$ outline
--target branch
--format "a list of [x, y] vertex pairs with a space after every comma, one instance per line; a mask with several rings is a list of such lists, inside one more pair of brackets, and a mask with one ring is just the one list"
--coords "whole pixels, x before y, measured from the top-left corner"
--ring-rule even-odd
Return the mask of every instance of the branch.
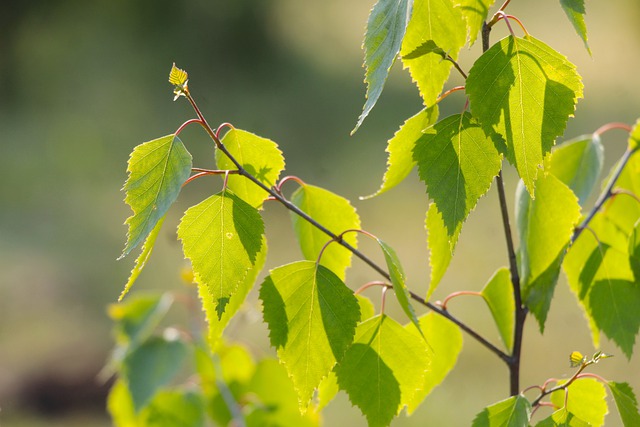
[[[185, 94], [197, 115], [200, 123], [219, 149], [230, 159], [237, 169], [237, 174], [244, 176], [269, 194], [271, 198], [278, 201], [286, 208], [302, 218], [334, 240], [352, 253], [388, 281], [392, 281], [389, 273], [361, 252], [342, 239], [342, 237], [334, 233], [315, 220], [272, 188], [268, 187], [245, 169], [231, 154], [222, 143], [202, 114], [189, 92]], [[474, 338], [480, 343], [507, 363], [511, 360], [511, 357], [492, 344], [470, 327], [446, 311], [425, 300], [414, 292], [409, 291], [411, 298], [433, 311], [441, 315], [451, 321]]]

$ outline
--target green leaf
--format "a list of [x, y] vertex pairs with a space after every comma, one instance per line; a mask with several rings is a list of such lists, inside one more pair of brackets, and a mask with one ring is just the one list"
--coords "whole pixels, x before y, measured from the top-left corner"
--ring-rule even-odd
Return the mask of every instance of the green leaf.
[[220, 320], [230, 298], [242, 283], [250, 270], [254, 267], [263, 244], [264, 225], [257, 209], [248, 204], [229, 191], [225, 190], [188, 209], [182, 219], [178, 227], [178, 236], [182, 241], [185, 256], [191, 260], [196, 282], [206, 286], [215, 305], [218, 317]]
[[479, 198], [486, 193], [501, 167], [501, 157], [491, 139], [469, 113], [447, 117], [424, 131], [424, 135], [417, 142], [414, 151], [414, 158], [417, 162], [420, 178], [426, 183], [429, 196], [434, 200], [428, 211], [426, 224], [429, 240], [431, 271], [431, 280], [427, 299], [437, 286], [448, 266], [464, 221], [476, 205]]
[[131, 395], [136, 413], [140, 411], [151, 399], [159, 388], [169, 383], [180, 370], [181, 365], [187, 354], [187, 348], [184, 343], [171, 337], [152, 337], [128, 354], [123, 361], [122, 375], [126, 382]]
[[623, 423], [624, 427], [631, 427], [640, 425], [640, 414], [638, 410], [638, 403], [635, 395], [631, 387], [628, 383], [608, 382], [608, 385], [614, 398], [615, 403]]
[[169, 135], [144, 143], [135, 147], [128, 162], [128, 169], [129, 175], [123, 189], [126, 193], [125, 202], [130, 205], [134, 214], [125, 221], [129, 227], [127, 243], [120, 258], [125, 256], [148, 236], [165, 215], [171, 205], [177, 198], [183, 184], [189, 177], [192, 165], [192, 158], [180, 139], [175, 135]]
[[256, 281], [258, 275], [262, 269], [266, 260], [267, 250], [266, 240], [263, 235], [263, 241], [260, 252], [257, 254], [254, 266], [249, 270], [243, 280], [239, 284], [235, 292], [226, 305], [224, 313], [219, 317], [216, 305], [211, 297], [206, 284], [198, 284], [198, 294], [202, 303], [208, 325], [207, 334], [208, 343], [211, 349], [215, 349], [220, 340], [223, 332], [229, 322], [239, 310]]
[[[459, 327], [444, 317], [433, 312], [430, 312], [425, 315], [421, 316], [419, 320], [421, 328], [424, 333], [428, 346], [430, 362], [422, 386], [419, 386], [414, 397], [408, 404], [407, 411], [409, 415], [413, 413], [419, 405], [431, 392], [436, 387], [443, 382], [446, 377], [456, 364], [458, 356], [462, 350], [463, 340], [462, 332]], [[407, 325], [405, 328], [410, 332], [417, 335], [420, 333], [416, 329]]]
[[[590, 378], [582, 378], [573, 382], [568, 388], [568, 395], [566, 409], [575, 416], [595, 427], [604, 425], [604, 418], [608, 411], [606, 400], [606, 391], [604, 385], [597, 380]], [[565, 407], [565, 390], [560, 390], [551, 394], [551, 402], [557, 407]], [[558, 385], [564, 384], [566, 381], [558, 381]]]
[[247, 427], [281, 426], [316, 427], [320, 425], [320, 418], [317, 412], [310, 407], [303, 415], [299, 410], [296, 392], [292, 386], [284, 366], [273, 359], [264, 359], [257, 365], [255, 373], [245, 389], [246, 400], [253, 401], [257, 400], [254, 405], [254, 410], [246, 416]]
[[431, 271], [429, 288], [425, 299], [428, 300], [437, 287], [445, 273], [450, 263], [455, 245], [450, 243], [449, 237], [442, 216], [436, 207], [435, 203], [431, 203], [427, 212], [425, 225], [428, 233], [429, 262]]
[[604, 159], [604, 148], [601, 143], [600, 138], [597, 134], [591, 134], [587, 135], [583, 135], [563, 143], [554, 150], [551, 157], [549, 171], [570, 188], [576, 195], [579, 199], [580, 206], [584, 206], [588, 198], [591, 194], [597, 183], [603, 167]]
[[521, 395], [517, 395], [487, 407], [475, 417], [471, 427], [528, 427], [531, 415], [531, 405], [529, 401]]
[[640, 146], [640, 119], [638, 119], [635, 124], [630, 134], [629, 141], [629, 148], [633, 150], [637, 150]]
[[629, 257], [630, 265], [636, 280], [640, 280], [640, 220], [637, 221], [633, 230], [629, 237]]
[[386, 150], [389, 154], [387, 162], [387, 170], [384, 175], [382, 184], [379, 190], [375, 193], [365, 198], [372, 198], [387, 191], [396, 186], [406, 178], [416, 164], [413, 158], [413, 150], [417, 141], [423, 136], [422, 131], [435, 123], [438, 117], [439, 112], [437, 104], [427, 109], [424, 109], [406, 121], [389, 141]]
[[[360, 229], [360, 219], [355, 209], [348, 200], [322, 188], [306, 184], [293, 193], [290, 201], [333, 233], [338, 234], [350, 229]], [[296, 235], [304, 257], [308, 260], [316, 261], [321, 250], [332, 238], [299, 216], [292, 213], [291, 217]], [[346, 268], [350, 266], [352, 253], [337, 243], [333, 243], [324, 251], [320, 263], [328, 268], [344, 280]], [[348, 233], [342, 239], [353, 247], [357, 249], [357, 233]]]
[[[434, 105], [436, 100], [448, 78], [452, 63], [444, 60], [441, 53], [446, 51], [455, 61], [466, 40], [466, 29], [461, 10], [455, 6], [451, 0], [415, 0], [412, 17], [407, 28], [400, 52], [404, 68], [408, 68], [413, 80], [417, 85], [424, 103], [427, 107]], [[430, 46], [429, 53], [416, 55], [416, 53], [424, 50], [423, 46]]]
[[382, 91], [390, 70], [395, 61], [400, 49], [411, 14], [413, 0], [378, 0], [369, 16], [363, 45], [365, 52], [364, 64], [366, 68], [365, 81], [367, 85], [367, 98], [363, 110], [354, 129], [351, 133], [355, 133], [376, 103]]
[[591, 51], [588, 45], [587, 36], [587, 30], [584, 18], [585, 10], [584, 0], [560, 0], [560, 3], [564, 11], [577, 33], [583, 41], [588, 52], [591, 56]]
[[566, 408], [561, 408], [553, 413], [552, 415], [536, 424], [536, 427], [589, 427], [592, 425], [577, 417], [573, 414], [567, 411]]
[[171, 390], [163, 390], [156, 394], [148, 406], [144, 408], [140, 415], [140, 426], [149, 427], [201, 427], [205, 425], [203, 404], [201, 396], [191, 391]]
[[370, 299], [360, 294], [355, 294], [358, 301], [361, 315], [360, 321], [364, 321], [367, 320], [375, 315], [375, 310], [373, 304]]
[[112, 419], [113, 425], [116, 427], [138, 427], [138, 418], [135, 412], [133, 401], [126, 384], [123, 379], [117, 379], [110, 390], [107, 399], [107, 409]]
[[336, 396], [339, 391], [336, 374], [332, 370], [329, 375], [322, 380], [318, 388], [318, 401], [317, 410], [320, 411], [329, 404], [332, 399]]
[[116, 339], [119, 345], [128, 347], [129, 352], [133, 350], [143, 342], [149, 338], [162, 319], [163, 319], [173, 302], [173, 298], [170, 293], [155, 295], [137, 295], [131, 298], [125, 303], [111, 304], [108, 308], [109, 315], [115, 323], [114, 328]]
[[158, 221], [156, 225], [147, 237], [143, 245], [142, 251], [136, 260], [135, 265], [125, 286], [118, 299], [118, 301], [122, 301], [124, 297], [129, 291], [149, 259], [159, 232], [166, 216], [161, 218]]
[[502, 268], [497, 270], [481, 292], [482, 295], [490, 310], [499, 332], [502, 339], [508, 352], [512, 351], [515, 320], [515, 302], [513, 294], [513, 288], [510, 271], [506, 268]]
[[493, 4], [495, 0], [455, 0], [456, 6], [460, 8], [466, 21], [469, 35], [469, 46], [473, 45], [476, 40], [478, 35], [482, 28], [483, 24], [487, 18], [489, 9]]
[[263, 283], [260, 292], [260, 297], [263, 302], [264, 318], [269, 327], [271, 344], [278, 349], [278, 356], [292, 379], [297, 392], [301, 410], [306, 410], [314, 390], [342, 357], [352, 341], [360, 315], [358, 302], [350, 289], [332, 272], [326, 268], [311, 261], [300, 261], [273, 269]]
[[640, 305], [640, 285], [636, 282], [622, 280], [610, 279], [595, 282], [592, 286], [589, 297], [591, 314], [598, 328], [602, 331], [622, 349], [628, 359], [631, 359], [636, 336], [640, 328], [640, 318], [637, 314], [637, 309]]
[[517, 227], [520, 240], [519, 257], [519, 267], [524, 301], [538, 321], [542, 333], [544, 326], [564, 256], [575, 226], [580, 218], [580, 207], [577, 199], [571, 190], [552, 174], [539, 177], [536, 187], [537, 197], [532, 201], [521, 182], [516, 193], [516, 209]]
[[499, 172], [501, 165], [501, 157], [491, 139], [492, 132], [488, 135], [467, 111], [465, 114], [449, 116], [424, 131], [424, 135], [417, 143], [414, 150], [414, 158], [417, 162], [420, 178], [426, 183], [428, 192], [442, 216], [451, 242], [455, 244], [462, 224], [476, 205], [479, 198], [487, 192], [493, 179]]
[[401, 307], [410, 320], [416, 327], [422, 336], [424, 336], [413, 307], [410, 301], [410, 295], [406, 285], [406, 277], [399, 259], [394, 249], [378, 238], [377, 240], [383, 252], [391, 280], [395, 295]]
[[421, 337], [408, 331], [392, 319], [383, 314], [361, 323], [358, 327], [354, 341], [342, 360], [335, 369], [340, 389], [346, 391], [351, 402], [358, 407], [366, 417], [370, 427], [387, 426], [405, 405], [413, 404], [417, 391], [424, 382], [425, 373], [429, 365], [429, 358], [427, 352], [427, 345]]
[[485, 128], [494, 130], [506, 140], [506, 157], [515, 166], [529, 193], [534, 195], [534, 184], [545, 155], [550, 151], [556, 138], [563, 133], [569, 117], [573, 116], [578, 98], [582, 97], [582, 83], [574, 65], [563, 56], [542, 42], [530, 36], [523, 38], [508, 36], [495, 44], [475, 62], [466, 81], [466, 88], [472, 113]]
[[[285, 167], [284, 158], [276, 143], [268, 139], [260, 137], [249, 132], [237, 129], [232, 129], [224, 135], [221, 141], [230, 153], [240, 164], [246, 170], [269, 188], [275, 185]], [[261, 208], [263, 203], [269, 196], [267, 192], [245, 177], [237, 175], [228, 175], [227, 188], [247, 203], [256, 208]], [[235, 170], [236, 166], [222, 151], [216, 150], [217, 168], [224, 170]]]

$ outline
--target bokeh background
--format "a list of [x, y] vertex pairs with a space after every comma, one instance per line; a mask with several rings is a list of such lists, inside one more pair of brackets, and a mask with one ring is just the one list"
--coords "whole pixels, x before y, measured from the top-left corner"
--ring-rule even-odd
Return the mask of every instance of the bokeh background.
[[[4, 5], [0, 17], [0, 425], [5, 426], [110, 426], [103, 404], [108, 386], [95, 380], [108, 357], [112, 342], [106, 306], [116, 301], [135, 258], [116, 262], [125, 241], [124, 221], [130, 214], [121, 193], [128, 155], [136, 144], [171, 133], [192, 114], [185, 101], [174, 102], [167, 78], [172, 62], [189, 71], [192, 92], [212, 125], [226, 121], [278, 142], [287, 160], [287, 172], [351, 199], [362, 217], [363, 227], [390, 243], [401, 256], [412, 290], [425, 293], [429, 279], [423, 222], [428, 199], [415, 173], [394, 191], [369, 201], [357, 200], [377, 190], [386, 165], [385, 146], [401, 122], [419, 110], [421, 103], [409, 78], [397, 64], [377, 106], [354, 138], [349, 136], [364, 103], [361, 39], [372, 1], [238, 0], [150, 0], [128, 1], [32, 0]], [[587, 3], [587, 22], [593, 56], [589, 56], [555, 0], [532, 2], [513, 0], [507, 11], [522, 18], [529, 32], [568, 56], [584, 78], [585, 95], [567, 129], [566, 138], [589, 132], [610, 121], [634, 122], [640, 115], [640, 25], [640, 4], [635, 0]], [[393, 426], [467, 425], [483, 407], [507, 396], [507, 369], [491, 354], [467, 337], [457, 368], [412, 417], [399, 416]], [[587, 324], [562, 278], [542, 336], [531, 318], [526, 327], [522, 373], [522, 387], [569, 375], [568, 356], [572, 350], [593, 353]], [[453, 263], [434, 298], [442, 298], [456, 289], [479, 290], [497, 268], [507, 264], [495, 188], [480, 202], [464, 229]], [[219, 188], [219, 181], [202, 179], [187, 188], [168, 218], [151, 261], [132, 291], [173, 289], [184, 293], [193, 292], [180, 283], [180, 270], [185, 267], [174, 228], [184, 209]], [[268, 268], [298, 259], [287, 211], [268, 203], [265, 212], [270, 249]], [[257, 358], [272, 354], [254, 295], [247, 309], [230, 328], [231, 338], [249, 345]], [[640, 364], [637, 354], [630, 362], [606, 339], [601, 349], [617, 356], [593, 368], [599, 374], [613, 380], [627, 380], [640, 392]], [[450, 303], [452, 312], [499, 342], [483, 301], [461, 298]], [[342, 393], [325, 411], [326, 425], [365, 425], [364, 419]], [[200, 130], [192, 128], [182, 134], [199, 167], [212, 165], [213, 149]], [[624, 151], [625, 138], [621, 132], [605, 134], [607, 168]], [[354, 288], [378, 277], [355, 260], [347, 282]], [[465, 100], [457, 93], [442, 103], [442, 115], [459, 112]], [[477, 45], [463, 52], [462, 66], [468, 70], [481, 48]], [[517, 181], [511, 167], [506, 167], [507, 191], [512, 196]], [[376, 248], [362, 241], [363, 251], [380, 260]], [[614, 407], [606, 425], [621, 425]], [[508, 33], [502, 24], [492, 34], [494, 41]]]

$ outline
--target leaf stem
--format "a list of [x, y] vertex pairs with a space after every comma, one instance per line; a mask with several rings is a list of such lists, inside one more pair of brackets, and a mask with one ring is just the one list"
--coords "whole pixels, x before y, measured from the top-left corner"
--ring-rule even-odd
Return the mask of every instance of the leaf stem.
[[630, 158], [639, 148], [632, 149], [628, 148], [623, 155], [618, 164], [608, 184], [598, 198], [594, 206], [582, 223], [575, 229], [571, 239], [571, 244], [573, 244], [581, 234], [604, 204], [614, 194], [612, 190], [623, 170]]
[[460, 91], [465, 89], [465, 86], [456, 86], [444, 92], [437, 98], [435, 102], [436, 104], [440, 102], [453, 92]]
[[613, 122], [604, 125], [597, 129], [593, 134], [599, 136], [608, 131], [615, 129], [620, 129], [624, 130], [628, 133], [631, 133], [632, 129], [632, 127], [624, 123], [617, 122]]
[[182, 131], [187, 126], [194, 123], [200, 123], [200, 119], [190, 119], [185, 122], [176, 130], [175, 135], [178, 136]]
[[471, 291], [457, 291], [459, 292], [454, 292], [448, 295], [440, 304], [443, 310], [447, 310], [447, 305], [450, 300], [457, 297], [462, 296], [477, 296], [482, 297], [482, 293], [481, 292]]
[[373, 281], [367, 283], [363, 285], [353, 293], [357, 295], [361, 293], [367, 289], [376, 286], [381, 286], [388, 287], [392, 286], [385, 282], [379, 281]]

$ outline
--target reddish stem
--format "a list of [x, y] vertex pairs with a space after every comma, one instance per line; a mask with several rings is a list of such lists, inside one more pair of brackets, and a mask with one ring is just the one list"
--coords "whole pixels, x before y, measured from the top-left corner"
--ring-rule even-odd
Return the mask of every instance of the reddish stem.
[[192, 168], [192, 171], [199, 172], [188, 178], [182, 185], [182, 187], [195, 180], [203, 176], [211, 175], [232, 174], [239, 174], [239, 171], [235, 170], [210, 170], [198, 168]]
[[201, 120], [199, 119], [190, 119], [185, 122], [176, 130], [175, 134], [176, 136], [180, 134], [183, 129], [187, 126], [194, 123], [201, 123]]
[[447, 305], [450, 300], [456, 297], [467, 295], [468, 296], [481, 296], [483, 295], [479, 292], [471, 291], [460, 291], [449, 294], [440, 305], [441, 306], [443, 310], [447, 310]]
[[597, 129], [593, 134], [599, 136], [608, 131], [615, 129], [620, 129], [625, 131], [629, 134], [632, 130], [632, 127], [624, 123], [618, 122], [613, 122], [604, 125]]
[[381, 315], [384, 314], [386, 297], [386, 294], [389, 289], [389, 287], [384, 287], [382, 288], [381, 299], [381, 304], [380, 313]]
[[367, 289], [376, 286], [382, 286], [387, 287], [391, 286], [388, 283], [380, 281], [373, 281], [367, 283], [363, 285], [354, 292], [356, 295], [361, 293]]
[[457, 86], [448, 90], [443, 93], [436, 99], [436, 103], [438, 103], [444, 99], [449, 95], [454, 92], [462, 90], [466, 89], [465, 88], [465, 86]]
[[219, 138], [220, 133], [223, 128], [227, 127], [231, 130], [235, 130], [235, 127], [231, 124], [227, 122], [223, 122], [225, 123], [220, 124], [216, 131], [215, 132], [216, 137]]
[[281, 188], [286, 182], [290, 181], [294, 181], [298, 183], [302, 187], [306, 185], [306, 184], [303, 180], [296, 176], [286, 176], [280, 180], [280, 182], [275, 185], [275, 190], [279, 193], [281, 194]]

